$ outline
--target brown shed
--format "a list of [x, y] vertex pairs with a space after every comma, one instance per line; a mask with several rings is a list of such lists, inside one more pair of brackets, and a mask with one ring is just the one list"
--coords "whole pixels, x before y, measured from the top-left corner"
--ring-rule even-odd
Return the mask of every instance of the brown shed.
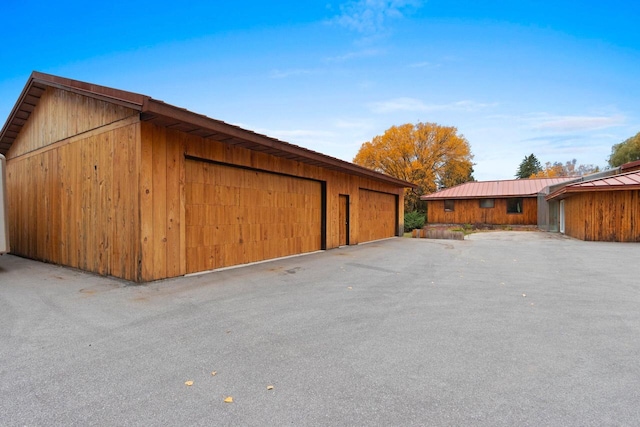
[[460, 224], [505, 225], [536, 225], [538, 217], [538, 203], [537, 196], [545, 187], [569, 181], [576, 178], [544, 178], [542, 179], [524, 179], [469, 182], [420, 197], [427, 202], [427, 223]]
[[622, 165], [621, 170], [631, 170], [631, 171], [607, 177], [567, 185], [560, 188], [546, 197], [548, 201], [559, 201], [559, 212], [560, 232], [582, 240], [599, 241], [640, 242], [640, 170], [637, 170], [640, 163], [634, 164]]
[[142, 95], [55, 76], [33, 72], [0, 134], [0, 153], [6, 155], [10, 237], [14, 254], [134, 281], [148, 281], [396, 236], [402, 232], [404, 188], [414, 185], [353, 164], [185, 110]]

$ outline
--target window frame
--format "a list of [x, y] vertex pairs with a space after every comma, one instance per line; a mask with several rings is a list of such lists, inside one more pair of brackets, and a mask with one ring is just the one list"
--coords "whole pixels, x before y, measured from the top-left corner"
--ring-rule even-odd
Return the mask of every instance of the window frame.
[[[482, 209], [491, 209], [495, 207], [495, 199], [493, 198], [488, 198], [484, 199], [479, 199], [479, 207]], [[491, 202], [490, 205], [491, 206], [483, 206], [483, 202]]]
[[[520, 197], [514, 197], [510, 198], [506, 198], [506, 213], [509, 215], [516, 215], [523, 214], [524, 208], [524, 198]], [[514, 210], [510, 210], [511, 207], [513, 207], [513, 203], [515, 203], [516, 209]], [[518, 201], [519, 201], [520, 210], [519, 212], [517, 211]]]
[[[454, 212], [455, 210], [455, 200], [453, 199], [445, 199], [443, 202], [445, 212]], [[447, 206], [450, 205], [449, 207]]]

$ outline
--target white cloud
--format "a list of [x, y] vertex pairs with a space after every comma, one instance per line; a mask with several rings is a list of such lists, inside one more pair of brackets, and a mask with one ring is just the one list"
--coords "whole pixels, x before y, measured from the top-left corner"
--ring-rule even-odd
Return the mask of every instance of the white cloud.
[[540, 118], [538, 123], [533, 126], [534, 130], [552, 131], [561, 132], [591, 131], [619, 126], [623, 125], [625, 121], [625, 117], [618, 115], [613, 116], [558, 116], [544, 117]]
[[419, 112], [448, 111], [462, 111], [467, 112], [476, 111], [496, 106], [497, 104], [480, 103], [469, 100], [463, 100], [445, 104], [427, 104], [418, 99], [406, 97], [402, 97], [374, 103], [368, 105], [372, 112], [382, 114], [400, 111]]
[[341, 14], [335, 17], [332, 21], [346, 28], [365, 34], [373, 34], [385, 31], [386, 21], [391, 18], [401, 18], [411, 11], [422, 6], [422, 0], [359, 0], [357, 1], [351, 1], [340, 6]]

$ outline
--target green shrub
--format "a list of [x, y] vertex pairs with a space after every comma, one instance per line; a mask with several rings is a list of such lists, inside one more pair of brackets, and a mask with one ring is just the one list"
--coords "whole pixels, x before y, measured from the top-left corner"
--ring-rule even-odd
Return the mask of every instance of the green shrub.
[[405, 213], [404, 218], [404, 231], [406, 232], [410, 231], [414, 229], [419, 229], [423, 228], [425, 221], [425, 214], [417, 211], [413, 211]]

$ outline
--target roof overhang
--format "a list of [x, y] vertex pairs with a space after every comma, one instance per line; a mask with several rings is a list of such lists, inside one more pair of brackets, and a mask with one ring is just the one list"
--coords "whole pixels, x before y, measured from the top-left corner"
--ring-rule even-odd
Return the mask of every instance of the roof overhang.
[[640, 184], [634, 184], [630, 185], [609, 185], [605, 186], [571, 187], [572, 186], [563, 187], [545, 197], [545, 200], [549, 201], [554, 199], [561, 200], [574, 195], [582, 193], [595, 192], [625, 191], [640, 190]]
[[424, 201], [447, 200], [467, 200], [490, 199], [498, 199], [521, 198], [533, 198], [537, 197], [537, 194], [522, 194], [506, 195], [490, 195], [468, 196], [463, 196], [441, 197], [428, 197], [431, 195], [424, 195], [419, 198]]
[[292, 144], [260, 134], [168, 104], [145, 95], [125, 91], [37, 72], [33, 72], [0, 133], [0, 154], [6, 154], [36, 106], [47, 87], [57, 88], [127, 107], [139, 112], [141, 120], [190, 134], [236, 146], [316, 166], [378, 181], [404, 188], [418, 188], [415, 184], [406, 181]]

